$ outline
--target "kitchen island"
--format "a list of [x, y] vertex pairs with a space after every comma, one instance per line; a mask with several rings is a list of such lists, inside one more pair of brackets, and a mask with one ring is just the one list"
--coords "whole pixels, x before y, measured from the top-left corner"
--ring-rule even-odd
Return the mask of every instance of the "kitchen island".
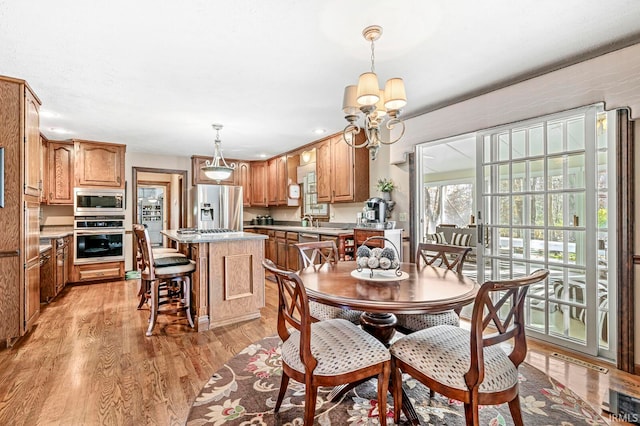
[[178, 244], [178, 249], [197, 263], [192, 278], [192, 311], [197, 330], [202, 331], [243, 321], [259, 318], [261, 309], [265, 303], [264, 269], [261, 264], [264, 257], [264, 241], [267, 237], [259, 234], [240, 232], [195, 234], [182, 234], [175, 230], [166, 230], [161, 233]]

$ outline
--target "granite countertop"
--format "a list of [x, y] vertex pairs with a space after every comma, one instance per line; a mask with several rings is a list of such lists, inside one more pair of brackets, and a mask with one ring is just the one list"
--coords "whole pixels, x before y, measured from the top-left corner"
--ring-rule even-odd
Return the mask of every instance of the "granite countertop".
[[321, 227], [308, 227], [285, 225], [249, 225], [244, 227], [246, 229], [261, 229], [276, 230], [294, 232], [300, 232], [323, 235], [339, 236], [344, 235], [353, 235], [353, 228], [343, 228]]
[[175, 230], [166, 230], [160, 232], [169, 238], [180, 243], [208, 243], [223, 242], [244, 240], [257, 239], [266, 239], [269, 238], [265, 235], [243, 232], [215, 233], [210, 233], [200, 234], [196, 233], [192, 234], [180, 234]]
[[62, 238], [68, 236], [73, 236], [73, 227], [64, 228], [44, 229], [40, 232], [40, 239], [49, 239]]
[[39, 247], [39, 253], [42, 253], [48, 250], [52, 249], [52, 245], [50, 244], [40, 244]]

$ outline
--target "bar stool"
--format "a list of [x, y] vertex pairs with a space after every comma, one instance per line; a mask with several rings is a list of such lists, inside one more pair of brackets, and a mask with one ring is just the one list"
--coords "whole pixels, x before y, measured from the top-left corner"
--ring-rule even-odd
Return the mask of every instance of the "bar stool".
[[[149, 324], [146, 335], [151, 336], [159, 313], [178, 313], [184, 311], [190, 327], [195, 328], [191, 313], [191, 275], [195, 270], [195, 262], [190, 260], [183, 256], [166, 257], [155, 259], [151, 246], [148, 233], [144, 226], [136, 224], [133, 228], [141, 254], [141, 278], [142, 288], [149, 289], [144, 291], [144, 298], [150, 302], [150, 311]], [[169, 306], [160, 310], [163, 305]]]

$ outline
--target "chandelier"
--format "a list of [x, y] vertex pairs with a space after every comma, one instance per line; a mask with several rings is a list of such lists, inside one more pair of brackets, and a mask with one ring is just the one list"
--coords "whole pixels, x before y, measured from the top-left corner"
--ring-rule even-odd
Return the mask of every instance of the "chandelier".
[[[371, 71], [361, 74], [357, 85], [350, 85], [345, 87], [343, 101], [343, 110], [346, 115], [345, 118], [349, 123], [343, 131], [343, 138], [348, 145], [356, 148], [365, 147], [370, 150], [371, 159], [375, 160], [380, 144], [392, 144], [401, 139], [405, 131], [405, 126], [403, 121], [399, 119], [401, 108], [407, 104], [404, 83], [401, 78], [392, 78], [387, 81], [383, 90], [379, 89], [378, 79], [375, 73], [375, 57], [374, 42], [379, 39], [382, 34], [382, 27], [376, 25], [365, 28], [362, 33], [364, 38], [371, 42]], [[363, 130], [366, 137], [365, 141], [359, 144], [355, 143], [355, 135], [359, 134]], [[401, 126], [400, 134], [395, 138], [391, 139], [391, 130], [397, 126]], [[388, 135], [381, 135], [380, 129], [383, 124], [386, 128]], [[362, 124], [357, 123], [362, 114], [364, 119]]]
[[208, 178], [216, 180], [219, 184], [221, 180], [227, 180], [231, 175], [236, 166], [235, 162], [228, 166], [222, 154], [221, 141], [219, 136], [219, 132], [224, 126], [220, 124], [213, 124], [212, 126], [216, 131], [216, 138], [214, 144], [214, 153], [211, 161], [207, 160], [201, 169]]

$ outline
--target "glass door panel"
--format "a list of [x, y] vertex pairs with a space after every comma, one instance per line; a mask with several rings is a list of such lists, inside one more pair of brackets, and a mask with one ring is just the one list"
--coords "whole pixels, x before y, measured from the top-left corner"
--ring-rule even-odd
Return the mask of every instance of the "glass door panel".
[[615, 164], [606, 129], [606, 113], [597, 106], [568, 112], [479, 134], [477, 138], [477, 198], [483, 202], [479, 204], [478, 216], [481, 230], [479, 236], [478, 280], [507, 279], [528, 274], [539, 268], [551, 270], [547, 282], [531, 286], [526, 304], [526, 323], [533, 336], [589, 354], [614, 358], [615, 354], [608, 340], [612, 333], [612, 313], [608, 308], [614, 282], [609, 280], [608, 265], [611, 255], [610, 208], [610, 172]]

